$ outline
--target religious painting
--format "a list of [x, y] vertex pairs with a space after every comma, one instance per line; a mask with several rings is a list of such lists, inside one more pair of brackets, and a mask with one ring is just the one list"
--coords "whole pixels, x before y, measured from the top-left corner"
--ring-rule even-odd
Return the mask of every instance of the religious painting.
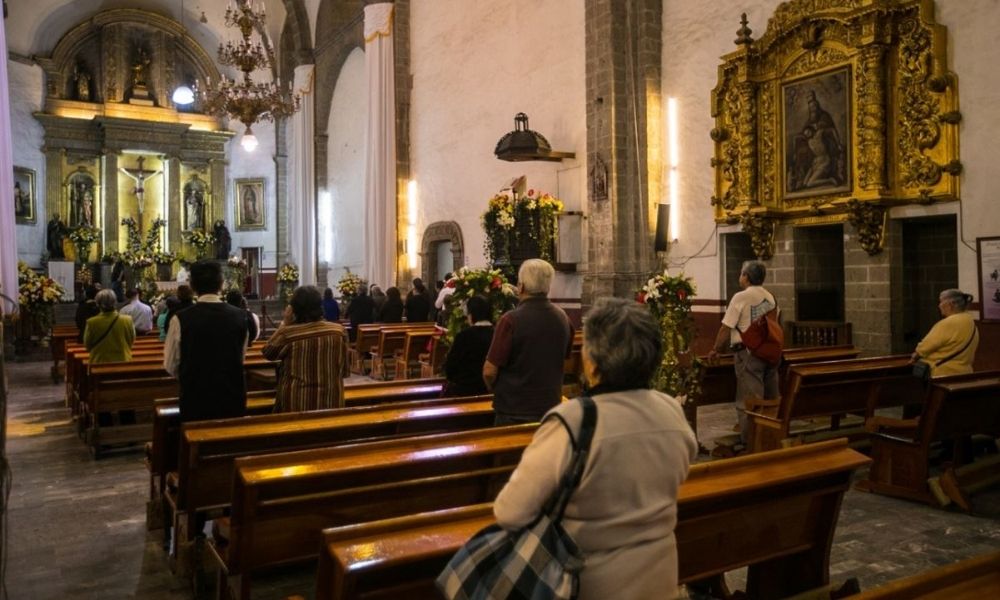
[[235, 181], [235, 201], [236, 227], [237, 231], [264, 230], [266, 225], [266, 208], [264, 192], [264, 178], [256, 179], [240, 179]]
[[205, 213], [206, 213], [207, 183], [195, 172], [183, 186], [182, 231], [204, 230], [206, 226]]
[[782, 87], [783, 105], [782, 133], [785, 146], [783, 172], [786, 198], [813, 196], [851, 191], [850, 149], [852, 144], [849, 126], [851, 119], [850, 69], [843, 68], [788, 83]]
[[977, 248], [979, 279], [979, 297], [981, 321], [1000, 321], [1000, 237], [977, 238]]
[[16, 224], [36, 224], [36, 214], [35, 181], [35, 171], [26, 168], [14, 166], [14, 188], [13, 192], [15, 219]]
[[90, 227], [96, 227], [97, 208], [96, 203], [96, 179], [85, 168], [79, 167], [77, 171], [73, 173], [68, 177], [65, 185], [67, 197], [67, 211], [66, 220], [70, 229], [83, 226]]

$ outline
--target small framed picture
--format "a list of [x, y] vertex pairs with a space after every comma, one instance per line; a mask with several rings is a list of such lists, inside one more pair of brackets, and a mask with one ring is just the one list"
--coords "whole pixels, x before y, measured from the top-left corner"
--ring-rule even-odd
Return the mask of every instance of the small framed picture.
[[1000, 322], [1000, 237], [984, 237], [976, 239], [977, 248], [979, 283], [980, 321], [995, 321]]
[[16, 224], [35, 224], [37, 220], [35, 186], [35, 170], [14, 166], [14, 208]]
[[261, 178], [237, 179], [235, 183], [235, 201], [236, 227], [237, 231], [244, 231], [263, 230], [266, 226], [265, 180]]

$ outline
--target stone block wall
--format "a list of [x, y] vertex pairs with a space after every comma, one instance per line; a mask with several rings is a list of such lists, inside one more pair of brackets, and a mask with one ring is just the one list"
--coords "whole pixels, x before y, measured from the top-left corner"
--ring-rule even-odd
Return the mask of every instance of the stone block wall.
[[[795, 228], [793, 234], [796, 251], [794, 258], [796, 300], [799, 305], [795, 320], [839, 320], [843, 318], [844, 274], [843, 228], [841, 224]], [[811, 306], [801, 306], [805, 302]]]
[[898, 227], [892, 226], [887, 228], [885, 249], [872, 257], [860, 246], [853, 228], [848, 227], [849, 234], [845, 236], [843, 249], [845, 282], [844, 287], [845, 321], [852, 323], [854, 345], [859, 348], [864, 356], [889, 355], [892, 351], [892, 276], [894, 261], [899, 261]]

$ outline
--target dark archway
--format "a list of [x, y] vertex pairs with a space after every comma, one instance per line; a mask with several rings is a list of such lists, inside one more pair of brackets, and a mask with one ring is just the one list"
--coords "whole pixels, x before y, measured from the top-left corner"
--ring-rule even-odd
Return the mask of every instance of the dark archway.
[[464, 243], [461, 228], [456, 221], [441, 221], [433, 223], [426, 228], [422, 237], [421, 248], [421, 277], [429, 284], [437, 279], [438, 266], [437, 261], [437, 244], [444, 242], [450, 242], [454, 269], [458, 269], [465, 264]]

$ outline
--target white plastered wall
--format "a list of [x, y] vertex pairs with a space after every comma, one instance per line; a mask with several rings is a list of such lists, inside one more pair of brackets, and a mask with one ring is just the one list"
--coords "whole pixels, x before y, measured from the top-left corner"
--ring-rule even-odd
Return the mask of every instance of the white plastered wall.
[[[245, 151], [240, 144], [244, 129], [242, 123], [231, 121], [228, 128], [237, 134], [227, 143], [227, 154], [229, 161], [224, 199], [225, 203], [225, 219], [232, 236], [232, 254], [239, 254], [240, 248], [248, 248], [259, 247], [263, 248], [261, 266], [268, 269], [277, 267], [277, 235], [276, 168], [275, 162], [276, 146], [275, 127], [273, 123], [261, 122], [254, 124], [253, 131], [259, 142], [258, 148], [251, 152]], [[266, 218], [264, 230], [248, 231], [236, 231], [235, 196], [236, 179], [263, 178]]]
[[50, 216], [46, 213], [45, 158], [41, 151], [44, 133], [42, 126], [33, 116], [33, 112], [41, 110], [44, 90], [44, 74], [39, 66], [8, 59], [13, 155], [14, 165], [35, 170], [35, 201], [36, 221], [34, 225], [15, 225], [18, 257], [33, 267], [41, 267], [41, 255], [46, 249], [46, 224]]
[[[330, 284], [336, 283], [349, 267], [353, 273], [363, 273], [364, 255], [364, 195], [367, 106], [367, 77], [364, 52], [355, 48], [346, 60], [337, 79], [331, 104], [327, 135], [327, 186], [319, 191], [318, 236], [320, 263], [329, 269], [328, 280]], [[377, 284], [388, 287], [384, 281]]]
[[[720, 56], [733, 51], [741, 12], [746, 12], [755, 39], [761, 35], [780, 0], [717, 0], [713, 2], [664, 2], [663, 96], [678, 98], [680, 130], [680, 231], [678, 244], [671, 251], [671, 261], [696, 280], [700, 298], [721, 299], [721, 263], [709, 199], [714, 193], [713, 171], [708, 162], [714, 151], [708, 133], [714, 126], [709, 107], [711, 89], [716, 85]], [[959, 77], [959, 105], [964, 118], [960, 128], [960, 155], [965, 168], [961, 178], [961, 202], [928, 207], [914, 206], [892, 210], [891, 217], [896, 218], [960, 212], [962, 227], [959, 243], [959, 285], [978, 296], [975, 251], [975, 237], [1000, 235], [1000, 208], [995, 191], [996, 132], [1000, 131], [1000, 82], [994, 73], [1000, 59], [1000, 3], [996, 0], [937, 0], [937, 20], [948, 28], [949, 66]], [[703, 257], [690, 259], [704, 244]]]
[[[585, 207], [586, 153], [584, 3], [577, 0], [514, 0], [507, 2], [469, 2], [465, 0], [437, 0], [411, 3], [411, 67], [413, 78], [410, 139], [412, 177], [418, 186], [417, 239], [408, 241], [420, 248], [420, 236], [428, 225], [437, 221], [456, 221], [461, 226], [468, 266], [481, 267], [485, 265], [480, 217], [490, 199], [505, 183], [520, 175], [527, 175], [528, 187], [559, 195], [569, 211]], [[531, 128], [542, 133], [555, 150], [576, 152], [577, 158], [560, 162], [503, 162], [492, 154], [497, 141], [514, 127], [514, 115], [520, 111], [528, 114]], [[579, 276], [558, 275], [551, 296], [559, 298], [579, 298]]]

